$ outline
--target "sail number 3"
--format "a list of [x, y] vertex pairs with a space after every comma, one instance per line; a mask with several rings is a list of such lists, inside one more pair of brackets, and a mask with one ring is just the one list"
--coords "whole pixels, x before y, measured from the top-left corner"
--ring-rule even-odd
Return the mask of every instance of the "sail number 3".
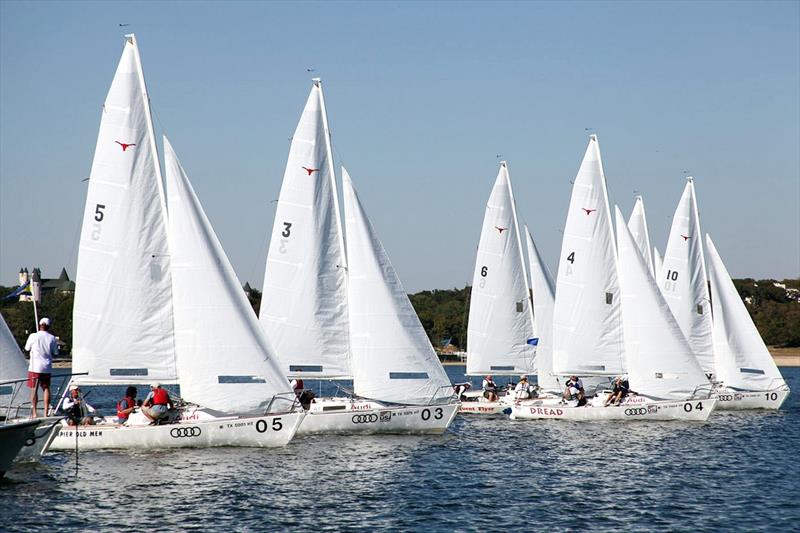
[[99, 240], [101, 235], [101, 223], [104, 219], [105, 214], [103, 210], [107, 207], [102, 204], [96, 204], [96, 210], [95, 208], [94, 218], [95, 222], [92, 226], [92, 231], [91, 236], [92, 240]]
[[288, 239], [291, 235], [291, 231], [292, 223], [288, 222], [283, 222], [284, 228], [281, 233], [282, 239], [280, 239], [279, 249], [279, 253], [284, 254], [287, 250], [286, 246], [288, 243]]

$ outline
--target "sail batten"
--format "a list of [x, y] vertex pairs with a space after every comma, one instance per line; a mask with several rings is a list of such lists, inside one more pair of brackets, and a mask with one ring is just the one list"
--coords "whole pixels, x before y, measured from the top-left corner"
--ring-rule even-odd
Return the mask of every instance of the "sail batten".
[[491, 374], [506, 375], [530, 374], [534, 372], [536, 349], [527, 342], [533, 338], [533, 316], [516, 211], [507, 165], [502, 162], [487, 204], [477, 254], [471, 294], [468, 328], [466, 374], [471, 375]]

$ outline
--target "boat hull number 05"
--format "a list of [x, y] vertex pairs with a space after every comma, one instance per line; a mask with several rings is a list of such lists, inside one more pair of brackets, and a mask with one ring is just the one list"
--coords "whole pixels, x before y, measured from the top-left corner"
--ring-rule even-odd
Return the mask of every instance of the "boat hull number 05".
[[[421, 413], [421, 417], [425, 422], [431, 418], [431, 409], [423, 409]], [[443, 412], [442, 408], [435, 408], [434, 411], [433, 417], [435, 420], [439, 420], [443, 418]]]
[[[262, 419], [257, 421], [255, 426], [258, 433], [265, 433], [269, 428], [267, 421]], [[281, 417], [277, 417], [272, 420], [271, 429], [274, 431], [281, 431], [282, 427]]]
[[202, 431], [200, 427], [193, 426], [189, 427], [178, 427], [170, 429], [170, 436], [173, 438], [184, 438], [197, 437], [201, 435]]

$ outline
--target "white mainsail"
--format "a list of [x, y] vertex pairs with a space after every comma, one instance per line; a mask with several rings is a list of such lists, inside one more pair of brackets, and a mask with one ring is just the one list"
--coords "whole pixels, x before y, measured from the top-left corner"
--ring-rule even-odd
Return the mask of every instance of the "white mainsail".
[[471, 293], [468, 327], [466, 374], [470, 375], [493, 374], [506, 375], [533, 374], [536, 350], [528, 341], [533, 338], [533, 318], [515, 204], [507, 164], [503, 160], [487, 204], [478, 248]]
[[73, 380], [88, 383], [145, 383], [154, 381], [173, 382], [177, 379], [173, 338], [172, 296], [169, 253], [166, 231], [166, 211], [163, 187], [144, 77], [135, 37], [128, 34], [119, 65], [104, 104], [96, 148], [89, 181], [79, 248], [73, 318], [73, 373], [89, 372], [88, 376], [78, 376]]
[[689, 177], [683, 193], [675, 212], [669, 237], [658, 279], [658, 284], [702, 368], [710, 375], [714, 375], [714, 368], [711, 309], [698, 212], [693, 182], [693, 178]]
[[660, 279], [660, 273], [663, 263], [663, 257], [655, 246], [653, 246], [653, 259], [654, 275], [657, 281]]
[[633, 236], [636, 243], [645, 260], [652, 275], [655, 276], [655, 272], [647, 223], [642, 195], [637, 195], [634, 207], [630, 216], [627, 226]]
[[182, 399], [226, 413], [262, 412], [276, 393], [291, 393], [289, 383], [279, 370], [274, 353], [244, 293], [233, 269], [168, 139], [164, 136], [164, 150], [169, 221], [169, 235], [172, 264], [175, 343]]
[[627, 365], [631, 388], [641, 394], [657, 399], [671, 399], [680, 400], [690, 398], [703, 387], [709, 387], [708, 381], [655, 282], [633, 236], [627, 227], [622, 212], [616, 207], [616, 222], [618, 233], [619, 273]]
[[292, 141], [278, 202], [266, 264], [261, 307], [259, 319], [279, 358], [281, 370], [285, 375], [303, 377], [348, 378], [352, 376], [348, 344], [348, 317], [345, 255], [327, 120], [320, 80], [315, 80]]
[[[12, 381], [26, 378], [27, 374], [28, 364], [17, 343], [4, 318], [0, 314], [0, 383], [7, 381]], [[6, 385], [0, 384], [0, 408], [7, 407], [16, 387], [14, 384]], [[26, 394], [21, 394], [18, 392], [14, 399], [15, 406], [29, 401]], [[1, 410], [0, 414], [5, 414]]]
[[591, 134], [587, 149], [573, 186], [559, 261], [553, 321], [553, 350], [554, 370], [555, 374], [600, 375], [617, 375], [623, 373], [625, 368], [623, 336], [615, 248], [605, 181], [597, 137]]
[[785, 383], [782, 376], [750, 316], [738, 292], [708, 233], [706, 239], [707, 258], [713, 305], [713, 325], [715, 364], [717, 372], [717, 380], [721, 381], [724, 385], [733, 389], [752, 391], [772, 390], [781, 386]]
[[562, 387], [553, 371], [553, 356], [552, 352], [553, 336], [553, 314], [555, 298], [555, 287], [552, 276], [534, 242], [527, 226], [525, 226], [525, 231], [531, 282], [534, 317], [534, 336], [538, 339], [535, 364], [537, 373], [537, 381], [539, 386], [546, 391], [553, 392], [562, 392]]
[[400, 281], [357, 196], [347, 171], [342, 167], [343, 192], [349, 283], [350, 337], [354, 374], [354, 392], [361, 397], [403, 404], [426, 404], [432, 401], [442, 401], [452, 396], [450, 381], [437, 357]]

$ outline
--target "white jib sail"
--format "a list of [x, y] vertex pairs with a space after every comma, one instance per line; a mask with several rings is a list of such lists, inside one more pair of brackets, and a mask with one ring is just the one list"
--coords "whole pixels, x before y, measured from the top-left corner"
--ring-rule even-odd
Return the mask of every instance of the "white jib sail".
[[332, 157], [321, 83], [315, 80], [292, 141], [276, 211], [267, 259], [259, 320], [279, 358], [281, 370], [285, 375], [304, 377], [348, 378], [352, 376], [348, 344], [348, 314], [346, 292], [346, 264]]
[[541, 256], [526, 225], [525, 227], [534, 313], [534, 336], [538, 339], [535, 366], [536, 366], [538, 385], [546, 391], [555, 392], [562, 392], [562, 387], [553, 371], [553, 357], [552, 353], [553, 335], [553, 314], [555, 298], [555, 288], [552, 276]]
[[658, 284], [692, 349], [706, 373], [713, 375], [714, 371], [712, 328], [712, 317], [702, 245], [702, 239], [693, 183], [693, 178], [689, 177], [683, 193], [674, 215], [671, 229], [658, 280]]
[[663, 264], [663, 257], [655, 246], [653, 248], [653, 259], [654, 275], [657, 280], [661, 279], [660, 278], [660, 274], [661, 268]]
[[184, 400], [227, 413], [263, 412], [274, 395], [291, 391], [288, 381], [281, 373], [272, 349], [225, 253], [169, 141], [164, 136], [164, 150], [169, 221], [169, 234], [172, 264], [175, 341], [181, 395]]
[[709, 383], [654, 280], [633, 236], [626, 226], [621, 211], [616, 207], [616, 222], [618, 230], [619, 272], [627, 365], [631, 388], [641, 394], [658, 399], [688, 399], [702, 388], [708, 389]]
[[89, 376], [79, 376], [74, 380], [88, 383], [117, 382], [132, 383], [173, 382], [177, 379], [173, 341], [172, 298], [169, 251], [167, 242], [165, 201], [145, 82], [135, 38], [129, 34], [112, 84], [104, 103], [96, 148], [89, 181], [79, 248], [73, 318], [73, 373], [89, 372]]
[[452, 396], [450, 381], [437, 357], [400, 281], [357, 196], [347, 171], [342, 167], [343, 192], [349, 281], [350, 335], [354, 374], [354, 392], [360, 396], [394, 403], [413, 404], [426, 404], [432, 401], [442, 401]]
[[[0, 314], [0, 382], [23, 379], [27, 377], [28, 364], [4, 318]], [[6, 415], [2, 409], [10, 405], [11, 396], [17, 386], [13, 384], [7, 385], [0, 384], [0, 414]], [[14, 398], [14, 406], [29, 402], [29, 396], [26, 389], [20, 389]]]
[[591, 134], [587, 149], [573, 186], [559, 260], [553, 322], [553, 350], [554, 370], [555, 374], [600, 375], [620, 375], [625, 369], [623, 336], [615, 248], [605, 181], [597, 138]]
[[652, 275], [655, 276], [655, 272], [647, 223], [642, 195], [637, 195], [634, 207], [629, 219], [627, 226], [633, 236], [636, 243], [645, 260]]
[[706, 235], [706, 246], [713, 307], [714, 352], [718, 380], [727, 386], [735, 389], [752, 391], [771, 390], [782, 386], [785, 382], [748, 312], [725, 267], [709, 235]]
[[468, 375], [492, 374], [507, 375], [532, 374], [534, 370], [536, 348], [527, 342], [533, 338], [533, 318], [514, 200], [506, 162], [501, 162], [499, 171], [487, 204], [478, 248], [471, 293], [468, 329], [466, 370]]

